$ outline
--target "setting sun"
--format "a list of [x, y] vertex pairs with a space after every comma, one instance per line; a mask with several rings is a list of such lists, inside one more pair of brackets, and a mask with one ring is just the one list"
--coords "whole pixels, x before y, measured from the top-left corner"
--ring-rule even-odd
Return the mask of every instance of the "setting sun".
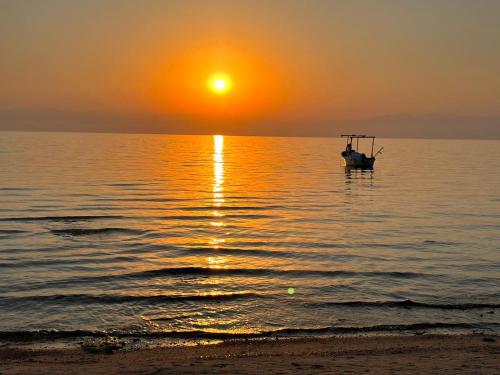
[[230, 77], [226, 74], [222, 73], [217, 73], [210, 76], [207, 82], [207, 86], [212, 92], [216, 94], [221, 95], [225, 94], [231, 90], [232, 85], [232, 81]]

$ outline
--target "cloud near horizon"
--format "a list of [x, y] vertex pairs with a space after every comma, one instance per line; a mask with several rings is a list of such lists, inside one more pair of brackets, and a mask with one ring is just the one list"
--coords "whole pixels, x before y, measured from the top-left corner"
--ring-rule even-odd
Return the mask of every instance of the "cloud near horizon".
[[191, 119], [179, 117], [137, 114], [133, 115], [91, 112], [83, 112], [52, 110], [0, 110], [0, 131], [51, 131], [74, 132], [144, 133], [161, 134], [201, 134], [250, 135], [275, 136], [308, 136], [335, 137], [343, 133], [367, 133], [382, 137], [397, 138], [447, 138], [470, 139], [500, 139], [500, 116], [462, 116], [440, 115], [414, 116], [402, 114], [375, 117], [358, 120], [340, 120], [329, 122], [311, 124], [310, 129], [301, 122], [285, 122], [278, 119], [264, 118], [247, 120], [244, 124], [239, 120], [207, 120]]

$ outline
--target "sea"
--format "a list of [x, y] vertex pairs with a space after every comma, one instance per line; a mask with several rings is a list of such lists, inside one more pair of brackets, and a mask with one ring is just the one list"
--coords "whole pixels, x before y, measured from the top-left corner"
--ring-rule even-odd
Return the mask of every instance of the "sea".
[[[114, 336], [184, 340], [367, 334], [410, 334], [475, 332], [500, 334], [500, 140], [376, 139], [374, 152], [383, 147], [372, 170], [348, 170], [342, 165], [340, 153], [346, 146], [342, 138], [297, 138], [273, 137], [17, 132], [0, 132], [0, 340]], [[360, 150], [370, 154], [371, 144], [361, 139]]]

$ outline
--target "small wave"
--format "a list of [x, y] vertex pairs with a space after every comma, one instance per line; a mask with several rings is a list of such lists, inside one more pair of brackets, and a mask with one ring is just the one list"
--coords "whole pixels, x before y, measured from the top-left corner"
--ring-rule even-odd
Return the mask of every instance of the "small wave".
[[430, 245], [449, 246], [456, 246], [461, 244], [453, 242], [446, 241], [428, 240], [424, 240], [423, 243], [425, 245]]
[[186, 198], [164, 198], [160, 197], [156, 198], [150, 198], [152, 197], [144, 198], [131, 197], [129, 198], [96, 198], [95, 201], [117, 202], [156, 202], [160, 203], [165, 202], [180, 202], [189, 201], [192, 199]]
[[365, 247], [370, 248], [377, 248], [400, 249], [408, 249], [412, 250], [418, 248], [425, 248], [431, 245], [438, 246], [459, 246], [461, 243], [447, 242], [443, 241], [427, 240], [418, 242], [398, 243], [363, 243], [356, 245], [363, 248]]
[[278, 205], [268, 205], [266, 206], [223, 206], [219, 207], [207, 206], [199, 206], [183, 207], [182, 210], [185, 211], [211, 211], [215, 210], [220, 211], [237, 211], [241, 210], [252, 211], [260, 210], [258, 211], [267, 210], [286, 209], [290, 209], [290, 207]]
[[200, 330], [180, 331], [152, 331], [148, 332], [140, 331], [122, 331], [112, 330], [108, 331], [88, 330], [49, 330], [27, 331], [0, 331], [0, 340], [26, 341], [91, 337], [114, 337], [123, 338], [132, 337], [148, 339], [174, 338], [195, 339], [238, 339], [274, 337], [313, 336], [344, 334], [387, 333], [393, 332], [398, 333], [440, 329], [455, 330], [465, 330], [478, 329], [484, 327], [498, 327], [500, 324], [496, 323], [483, 323], [479, 324], [457, 323], [429, 322], [425, 323], [364, 326], [359, 327], [349, 326], [331, 326], [316, 328], [284, 328], [270, 331], [252, 332], [216, 332]]
[[470, 303], [452, 304], [432, 303], [416, 302], [408, 299], [401, 301], [356, 301], [334, 302], [323, 302], [317, 303], [313, 302], [308, 305], [336, 306], [357, 307], [381, 307], [412, 308], [422, 308], [448, 310], [461, 310], [484, 309], [496, 309], [500, 308], [500, 304], [490, 303]]
[[[397, 324], [379, 325], [359, 327], [341, 326], [336, 327], [332, 326], [327, 327], [306, 329], [302, 328], [287, 328], [281, 329], [267, 333], [267, 335], [276, 334], [292, 335], [295, 334], [309, 334], [311, 335], [324, 333], [329, 334], [349, 334], [379, 332], [393, 332], [416, 331], [435, 329], [471, 329], [479, 327], [480, 325], [465, 323], [444, 323], [438, 322], [436, 323], [425, 323], [403, 324]], [[496, 325], [494, 322], [487, 325]]]
[[[170, 215], [154, 217], [143, 217], [145, 216], [136, 217], [117, 215], [76, 215], [74, 216], [45, 216], [23, 217], [12, 217], [0, 218], [0, 221], [20, 221], [24, 222], [29, 221], [43, 221], [66, 222], [91, 221], [98, 220], [129, 219], [139, 219], [162, 220], [184, 220], [188, 221], [205, 220], [214, 220], [214, 215]], [[229, 214], [224, 216], [225, 219], [264, 219], [277, 218], [273, 215], [254, 214]]]
[[[378, 277], [403, 279], [441, 277], [439, 276], [419, 273], [405, 272], [363, 272], [347, 271], [301, 270], [297, 269], [291, 270], [262, 269], [228, 268], [183, 267], [182, 267], [176, 267], [172, 268], [163, 268], [136, 272], [116, 274], [111, 274], [95, 276], [78, 276], [30, 284], [29, 288], [66, 286], [78, 284], [89, 284], [118, 281], [140, 280], [170, 276], [175, 277], [208, 277], [212, 276], [223, 277], [223, 276], [234, 277], [238, 276], [245, 277], [266, 277], [270, 276], [294, 278], [315, 277], [328, 277], [332, 278], [353, 277]], [[16, 290], [28, 290], [23, 288], [16, 288]]]
[[15, 229], [9, 230], [11, 229], [6, 229], [4, 230], [0, 229], [0, 235], [18, 234], [23, 233], [27, 233], [27, 231], [19, 230], [13, 230]]
[[198, 312], [194, 312], [192, 313], [188, 313], [184, 314], [167, 316], [153, 317], [148, 318], [143, 316], [142, 318], [147, 321], [163, 322], [176, 321], [176, 320], [192, 318], [194, 317], [203, 315], [202, 313]]
[[349, 249], [366, 248], [378, 248], [401, 249], [414, 249], [424, 247], [431, 245], [442, 246], [457, 246], [461, 243], [429, 240], [418, 242], [410, 242], [406, 243], [402, 242], [396, 243], [380, 243], [376, 242], [362, 243], [346, 243], [338, 242], [334, 243], [322, 242], [289, 241], [280, 241], [255, 243], [249, 243], [247, 244], [267, 245], [271, 244], [275, 246], [279, 246], [303, 248], [323, 248], [327, 249], [334, 248], [345, 248]]
[[164, 268], [144, 271], [122, 275], [125, 277], [138, 278], [155, 276], [176, 275], [198, 275], [202, 276], [207, 275], [230, 275], [235, 276], [239, 275], [246, 276], [265, 276], [269, 275], [301, 277], [316, 276], [320, 277], [325, 276], [333, 277], [352, 276], [381, 276], [397, 278], [417, 278], [425, 276], [425, 274], [410, 272], [384, 271], [361, 272], [341, 270], [330, 271], [326, 270], [303, 270], [298, 269], [286, 270], [282, 270], [262, 268], [258, 269], [244, 268], [216, 268], [194, 267], [177, 267], [175, 268]]
[[95, 228], [97, 229], [89, 228], [74, 228], [70, 229], [56, 229], [50, 230], [53, 234], [61, 236], [77, 236], [96, 235], [114, 233], [120, 233], [134, 235], [143, 234], [145, 231], [122, 228]]
[[[184, 220], [188, 221], [203, 220], [214, 220], [214, 215], [168, 215], [166, 216], [161, 216], [156, 219], [163, 220]], [[224, 215], [224, 219], [265, 219], [276, 218], [275, 215], [251, 214], [228, 214]], [[218, 210], [218, 208], [212, 208], [212, 210]]]
[[[301, 258], [307, 259], [316, 258], [342, 260], [362, 259], [379, 260], [384, 258], [372, 256], [358, 255], [345, 253], [343, 254], [337, 252], [333, 253], [318, 252], [312, 251], [304, 251], [296, 250], [290, 251], [289, 249], [283, 250], [268, 250], [257, 248], [249, 248], [243, 246], [251, 246], [250, 243], [232, 242], [232, 244], [241, 246], [235, 247], [222, 247], [217, 249], [217, 254], [241, 256], [256, 256], [280, 258], [292, 258], [296, 259]], [[214, 250], [212, 247], [192, 246], [184, 246], [186, 247], [171, 248], [179, 252], [194, 254], [213, 254]], [[250, 242], [253, 246], [258, 247], [254, 242]], [[275, 242], [269, 242], [268, 245], [271, 244], [274, 246]]]
[[[99, 257], [97, 253], [93, 253], [84, 257], [72, 258], [67, 259], [65, 258], [33, 259], [27, 260], [23, 259], [15, 262], [0, 262], [0, 268], [15, 268], [38, 267], [62, 265], [74, 265], [81, 266], [89, 263], [100, 264], [126, 262], [130, 265], [140, 259], [130, 256]], [[1, 287], [0, 291], [2, 291]]]
[[[74, 284], [87, 284], [116, 281], [121, 280], [138, 280], [168, 276], [177, 277], [191, 277], [195, 276], [204, 277], [216, 276], [221, 277], [226, 276], [233, 277], [238, 276], [257, 277], [276, 276], [297, 278], [306, 277], [361, 277], [359, 276], [398, 278], [406, 279], [417, 278], [427, 278], [434, 275], [406, 272], [361, 272], [349, 271], [297, 270], [255, 269], [235, 268], [237, 269], [221, 268], [189, 267], [175, 267], [173, 268], [163, 268], [136, 272], [94, 276], [80, 276], [63, 279], [47, 281], [43, 283], [43, 287], [67, 286]], [[31, 288], [36, 287], [32, 283]]]
[[[222, 255], [231, 255], [254, 256], [277, 257], [285, 257], [290, 256], [290, 252], [278, 251], [274, 251], [255, 249], [251, 249], [236, 247], [226, 247], [217, 249], [217, 254]], [[193, 254], [213, 254], [215, 250], [211, 247], [185, 247], [181, 248], [177, 248], [176, 250], [182, 252]], [[297, 256], [298, 252], [293, 252], [292, 255]]]
[[0, 221], [48, 221], [65, 222], [86, 221], [98, 220], [109, 219], [123, 219], [128, 218], [124, 216], [108, 215], [88, 215], [86, 216], [54, 216], [32, 217], [20, 217], [0, 218]]
[[37, 190], [36, 188], [20, 187], [0, 187], [0, 191], [10, 192], [11, 191], [33, 191]]
[[109, 186], [118, 187], [122, 187], [139, 186], [149, 186], [150, 184], [139, 182], [135, 182], [137, 183], [113, 183], [107, 185]]
[[257, 298], [264, 298], [265, 295], [254, 293], [242, 292], [240, 293], [209, 293], [182, 295], [103, 295], [81, 294], [38, 295], [17, 297], [0, 297], [0, 301], [4, 301], [8, 303], [24, 302], [28, 301], [37, 302], [56, 302], [75, 303], [79, 304], [84, 303], [110, 304], [131, 303], [138, 303], [157, 304], [199, 301], [208, 302], [213, 301], [215, 302], [240, 299]]
[[234, 244], [240, 246], [253, 246], [255, 247], [272, 246], [275, 248], [281, 247], [284, 248], [289, 248], [312, 249], [323, 248], [327, 249], [336, 248], [350, 248], [352, 247], [344, 244], [334, 243], [316, 242], [294, 241], [275, 241], [271, 240], [265, 241], [244, 241], [243, 240], [231, 242]]

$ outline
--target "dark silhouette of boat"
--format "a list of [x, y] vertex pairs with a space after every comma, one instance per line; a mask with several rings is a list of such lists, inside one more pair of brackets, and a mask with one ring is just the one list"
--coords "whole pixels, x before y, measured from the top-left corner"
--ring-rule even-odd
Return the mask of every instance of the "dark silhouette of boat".
[[[346, 148], [341, 154], [344, 160], [346, 167], [354, 168], [369, 169], [373, 168], [377, 155], [382, 153], [383, 147], [378, 150], [377, 153], [373, 154], [375, 136], [350, 134], [346, 135], [341, 135], [342, 138], [346, 138]], [[364, 153], [359, 152], [359, 139], [371, 139], [371, 152], [369, 157]], [[356, 143], [356, 147], [354, 150], [353, 145], [354, 140]]]

